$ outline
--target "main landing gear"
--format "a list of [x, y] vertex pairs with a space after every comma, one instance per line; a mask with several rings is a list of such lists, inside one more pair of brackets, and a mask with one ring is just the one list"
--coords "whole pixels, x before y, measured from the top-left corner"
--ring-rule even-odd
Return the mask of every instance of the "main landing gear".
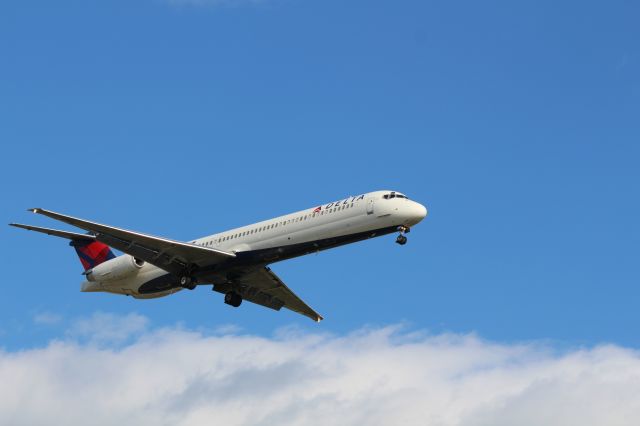
[[192, 278], [188, 276], [182, 276], [180, 279], [180, 286], [187, 289], [191, 290], [195, 289], [197, 284], [196, 281]]
[[400, 233], [396, 239], [396, 243], [400, 245], [405, 245], [407, 242], [407, 238], [404, 234], [410, 232], [410, 228], [408, 228], [404, 226], [400, 226], [399, 225], [398, 230]]
[[243, 299], [240, 295], [232, 291], [229, 292], [225, 294], [224, 303], [234, 307], [239, 307], [241, 304]]

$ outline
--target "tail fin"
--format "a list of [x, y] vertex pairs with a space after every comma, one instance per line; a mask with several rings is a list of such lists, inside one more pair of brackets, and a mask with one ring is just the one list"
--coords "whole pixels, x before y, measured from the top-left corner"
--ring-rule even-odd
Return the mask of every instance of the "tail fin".
[[68, 244], [74, 247], [85, 270], [86, 271], [106, 261], [114, 258], [115, 256], [111, 250], [110, 247], [101, 242], [93, 240], [73, 240]]

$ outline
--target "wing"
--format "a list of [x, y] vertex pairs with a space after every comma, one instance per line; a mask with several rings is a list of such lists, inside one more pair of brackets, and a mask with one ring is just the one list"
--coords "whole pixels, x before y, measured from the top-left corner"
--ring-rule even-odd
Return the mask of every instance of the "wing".
[[[41, 214], [91, 232], [95, 239], [123, 252], [175, 274], [181, 274], [187, 269], [197, 267], [201, 268], [218, 264], [235, 257], [235, 254], [215, 249], [126, 230], [88, 221], [38, 208], [29, 210], [35, 213]], [[29, 227], [33, 230], [39, 230], [34, 227]], [[57, 231], [59, 237], [61, 231]]]
[[237, 291], [241, 294], [243, 298], [249, 301], [275, 310], [279, 310], [283, 307], [308, 317], [318, 322], [324, 318], [311, 308], [286, 286], [275, 273], [274, 273], [267, 267], [251, 270], [233, 279], [236, 286], [232, 289], [231, 285], [226, 283], [214, 285], [214, 290], [223, 293], [233, 290]]

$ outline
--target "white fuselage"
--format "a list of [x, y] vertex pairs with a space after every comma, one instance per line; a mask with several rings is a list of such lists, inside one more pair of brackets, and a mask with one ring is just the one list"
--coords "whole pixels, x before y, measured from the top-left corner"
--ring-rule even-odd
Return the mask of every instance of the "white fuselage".
[[[274, 262], [343, 244], [389, 233], [400, 227], [408, 228], [420, 222], [427, 214], [426, 208], [420, 204], [406, 198], [400, 193], [389, 191], [378, 191], [340, 200], [260, 222], [204, 237], [191, 241], [195, 244], [240, 254], [257, 253], [266, 253], [258, 263], [264, 264]], [[137, 291], [142, 284], [168, 273], [157, 267], [146, 263], [135, 273], [124, 279], [87, 281], [82, 284], [82, 291], [104, 291], [114, 293], [131, 295], [138, 298], [148, 298], [164, 296], [179, 291], [179, 287], [151, 294], [142, 294]], [[279, 252], [291, 254], [278, 257]], [[351, 241], [348, 236], [359, 236]], [[292, 252], [293, 246], [300, 249]], [[390, 194], [394, 194], [393, 198], [388, 198]], [[108, 262], [115, 262], [117, 258]]]

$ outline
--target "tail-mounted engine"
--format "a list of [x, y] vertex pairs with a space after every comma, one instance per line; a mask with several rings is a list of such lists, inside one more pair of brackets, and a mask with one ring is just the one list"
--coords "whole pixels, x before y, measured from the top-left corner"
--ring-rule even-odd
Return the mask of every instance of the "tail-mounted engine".
[[123, 255], [102, 263], [91, 269], [85, 272], [88, 281], [95, 282], [103, 282], [123, 279], [136, 274], [143, 267], [145, 262], [141, 260], [128, 255]]

